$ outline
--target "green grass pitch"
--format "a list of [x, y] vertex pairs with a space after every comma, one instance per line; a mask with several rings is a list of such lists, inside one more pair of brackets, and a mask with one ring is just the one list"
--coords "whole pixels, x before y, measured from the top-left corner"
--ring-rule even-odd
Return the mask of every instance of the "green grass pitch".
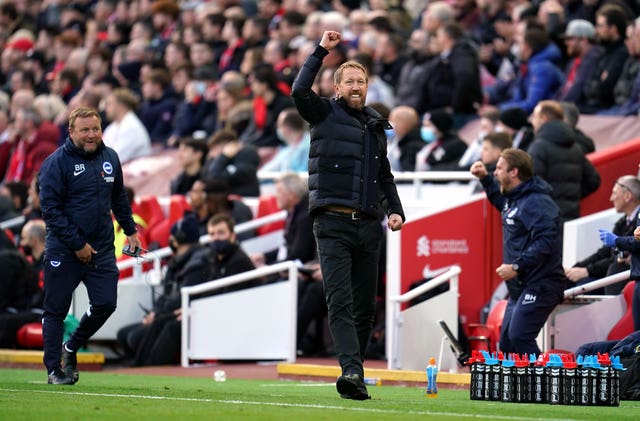
[[107, 372], [81, 372], [80, 382], [73, 386], [47, 386], [44, 370], [0, 369], [0, 420], [150, 420], [159, 421], [168, 419], [185, 420], [213, 419], [218, 420], [365, 420], [413, 419], [444, 420], [477, 419], [500, 420], [640, 420], [640, 402], [622, 402], [620, 407], [599, 407], [559, 406], [476, 401], [470, 401], [467, 390], [440, 389], [438, 398], [426, 398], [423, 388], [394, 386], [369, 386], [372, 401], [352, 401], [339, 398], [334, 384], [315, 382], [246, 380], [229, 379], [225, 382], [216, 382], [211, 378], [195, 378], [115, 374]]

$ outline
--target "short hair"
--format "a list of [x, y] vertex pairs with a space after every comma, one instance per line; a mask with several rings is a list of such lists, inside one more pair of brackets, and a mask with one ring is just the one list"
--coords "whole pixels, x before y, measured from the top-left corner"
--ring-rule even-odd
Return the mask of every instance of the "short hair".
[[167, 70], [160, 68], [155, 68], [150, 71], [147, 77], [147, 81], [160, 85], [164, 90], [171, 82], [171, 78]]
[[204, 163], [206, 159], [209, 147], [207, 143], [204, 139], [197, 139], [191, 136], [180, 139], [179, 143], [186, 146], [191, 148], [197, 152], [201, 152], [202, 156], [201, 157], [201, 164], [205, 164]]
[[254, 80], [267, 85], [269, 89], [275, 92], [279, 92], [278, 83], [279, 83], [278, 76], [272, 65], [264, 62], [256, 65], [252, 71], [252, 77]]
[[630, 175], [625, 175], [618, 178], [616, 182], [619, 185], [630, 192], [633, 196], [635, 200], [640, 201], [640, 180], [636, 176]]
[[565, 121], [573, 128], [575, 128], [578, 122], [580, 113], [578, 107], [572, 102], [568, 102], [564, 101], [559, 103], [562, 107]]
[[530, 27], [526, 29], [524, 36], [524, 43], [528, 45], [531, 49], [532, 55], [536, 54], [545, 48], [549, 43], [549, 37], [546, 31], [543, 29], [535, 27]]
[[444, 2], [437, 2], [435, 3], [430, 3], [428, 7], [431, 17], [443, 23], [454, 21], [455, 17], [455, 12], [452, 7], [448, 3]]
[[226, 144], [232, 141], [238, 140], [238, 135], [234, 130], [230, 129], [222, 129], [217, 131], [211, 135], [207, 142], [209, 147], [213, 146], [222, 145]]
[[504, 150], [508, 148], [511, 148], [513, 144], [512, 139], [510, 135], [504, 132], [491, 132], [484, 137], [482, 141], [487, 141], [493, 146], [500, 149], [500, 150]]
[[113, 90], [111, 94], [115, 99], [119, 103], [131, 110], [136, 110], [139, 104], [139, 100], [135, 93], [127, 88], [118, 88]]
[[526, 152], [522, 150], [514, 148], [508, 148], [503, 150], [500, 156], [507, 162], [509, 171], [514, 168], [518, 169], [518, 178], [523, 182], [527, 181], [533, 177], [534, 172], [533, 161], [530, 155]]
[[606, 4], [599, 8], [596, 13], [596, 16], [600, 15], [605, 17], [607, 25], [614, 26], [617, 28], [618, 33], [620, 37], [624, 39], [626, 31], [627, 22], [627, 18], [625, 13], [623, 9], [619, 6], [614, 4]]
[[442, 27], [442, 29], [448, 38], [455, 41], [460, 40], [464, 35], [464, 31], [460, 24], [454, 21], [445, 23]]
[[541, 115], [547, 117], [548, 120], [555, 120], [562, 121], [564, 118], [564, 113], [562, 105], [558, 101], [552, 100], [543, 100], [538, 103], [537, 106]]
[[306, 180], [296, 173], [285, 173], [278, 178], [276, 182], [281, 184], [285, 189], [293, 194], [299, 198], [303, 198], [308, 192], [308, 184]]
[[280, 112], [283, 114], [283, 118], [282, 123], [288, 127], [292, 128], [292, 129], [300, 132], [304, 131], [307, 127], [307, 123], [300, 115], [295, 107], [289, 107]]
[[43, 117], [35, 106], [29, 106], [17, 110], [22, 112], [24, 120], [29, 121], [33, 123], [35, 127], [40, 127], [43, 121]]
[[365, 80], [368, 84], [368, 74], [366, 68], [361, 64], [355, 61], [350, 60], [340, 65], [334, 74], [334, 82], [337, 86], [341, 81], [343, 72], [348, 68], [353, 68], [359, 70], [363, 72], [365, 77]]
[[75, 125], [75, 121], [79, 118], [86, 118], [93, 117], [97, 118], [99, 123], [103, 122], [97, 110], [93, 108], [85, 107], [78, 107], [71, 112], [69, 119], [69, 128], [74, 130]]
[[208, 226], [214, 226], [220, 223], [225, 223], [232, 234], [234, 230], [235, 225], [234, 221], [232, 217], [224, 213], [216, 213], [210, 217], [207, 223]]

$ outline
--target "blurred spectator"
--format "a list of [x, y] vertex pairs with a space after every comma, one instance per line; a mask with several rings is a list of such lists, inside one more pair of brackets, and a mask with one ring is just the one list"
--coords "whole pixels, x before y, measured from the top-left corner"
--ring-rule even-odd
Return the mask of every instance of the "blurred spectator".
[[598, 9], [596, 16], [596, 23], [595, 27], [598, 40], [603, 47], [605, 51], [594, 64], [594, 69], [590, 77], [585, 83], [582, 100], [576, 103], [582, 113], [593, 113], [610, 107], [614, 105], [613, 89], [622, 71], [624, 62], [629, 55], [624, 43], [624, 36], [626, 31], [627, 19], [623, 10], [613, 4], [607, 4]]
[[224, 26], [222, 32], [222, 39], [226, 42], [227, 46], [225, 50], [221, 53], [218, 65], [218, 72], [220, 75], [229, 70], [239, 70], [243, 55], [246, 49], [242, 35], [242, 28], [244, 24], [244, 18], [238, 17], [232, 17], [225, 20]]
[[284, 109], [278, 116], [276, 126], [276, 130], [278, 137], [286, 146], [280, 148], [275, 156], [260, 169], [263, 171], [279, 171], [308, 172], [308, 159], [310, 144], [310, 136], [308, 124], [299, 114], [295, 107]]
[[570, 60], [568, 65], [565, 71], [566, 79], [558, 94], [559, 100], [577, 102], [583, 100], [585, 84], [591, 78], [594, 71], [596, 62], [604, 52], [603, 48], [599, 45], [595, 45], [596, 31], [594, 26], [591, 22], [581, 19], [570, 21], [564, 34], [564, 42], [567, 56]]
[[454, 122], [453, 117], [449, 112], [442, 110], [436, 110], [425, 114], [422, 121], [421, 134], [423, 140], [428, 143], [418, 153], [416, 157], [416, 171], [436, 170], [443, 171], [458, 169], [458, 162], [465, 152], [467, 147], [466, 143], [458, 137], [457, 133], [453, 129]]
[[141, 105], [139, 114], [141, 122], [143, 123], [148, 133], [152, 143], [160, 144], [164, 145], [169, 137], [173, 129], [172, 124], [177, 105], [177, 101], [170, 86], [171, 79], [167, 71], [163, 69], [153, 69], [143, 81], [142, 86], [142, 95], [144, 100]]
[[162, 53], [170, 40], [172, 35], [177, 30], [177, 23], [180, 12], [180, 7], [174, 0], [158, 0], [151, 3], [152, 23], [156, 34], [151, 43], [152, 48], [161, 53]]
[[5, 194], [0, 194], [0, 222], [7, 221], [20, 215], [15, 208], [11, 197]]
[[513, 147], [527, 151], [534, 138], [533, 128], [531, 126], [528, 120], [528, 114], [522, 109], [517, 107], [500, 110], [499, 120], [496, 126], [496, 131], [503, 131], [511, 135], [513, 142]]
[[43, 296], [40, 271], [42, 267], [42, 260], [44, 252], [44, 245], [45, 229], [43, 221], [30, 221], [22, 228], [21, 243], [21, 248], [27, 256], [12, 248], [0, 249], [0, 264], [3, 271], [3, 275], [0, 280], [0, 348], [13, 348], [17, 346], [16, 339], [16, 334], [20, 327], [27, 323], [38, 322], [42, 317], [42, 308]]
[[499, 116], [499, 110], [492, 108], [487, 108], [480, 116], [479, 125], [479, 129], [475, 139], [469, 144], [464, 154], [458, 162], [459, 167], [466, 170], [469, 169], [472, 164], [480, 158], [483, 147], [483, 140], [488, 134], [494, 132], [498, 122]]
[[480, 79], [480, 66], [477, 48], [468, 40], [464, 38], [462, 28], [455, 21], [443, 25], [436, 31], [436, 39], [441, 49], [439, 57], [435, 57], [436, 63], [430, 73], [429, 80], [426, 87], [427, 96], [430, 100], [427, 110], [431, 110], [445, 107], [452, 110], [454, 119], [454, 128], [460, 128], [475, 116], [477, 110], [482, 103], [483, 97]]
[[267, 253], [256, 253], [250, 256], [256, 267], [272, 264], [278, 262], [292, 260], [304, 264], [313, 259], [316, 253], [316, 246], [313, 231], [313, 221], [308, 213], [309, 203], [307, 181], [295, 173], [287, 173], [278, 178], [275, 185], [277, 202], [280, 209], [287, 211], [287, 216], [284, 231], [284, 243], [274, 250]]
[[415, 109], [409, 106], [402, 105], [392, 109], [389, 116], [389, 122], [394, 129], [387, 133], [387, 154], [392, 171], [414, 171], [416, 167], [416, 154], [426, 145], [420, 134], [420, 119]]
[[289, 56], [291, 51], [286, 42], [278, 39], [271, 39], [265, 44], [263, 55], [263, 61], [271, 65], [276, 73], [279, 81], [284, 82], [287, 86], [291, 86], [295, 77], [293, 66]]
[[242, 38], [244, 39], [247, 50], [257, 47], [264, 47], [269, 37], [268, 27], [269, 21], [263, 17], [257, 16], [248, 16], [244, 24], [242, 30]]
[[563, 109], [564, 117], [564, 122], [568, 124], [572, 128], [575, 138], [576, 143], [585, 155], [595, 151], [595, 145], [593, 140], [577, 127], [577, 125], [580, 115], [578, 108], [573, 102], [559, 102]]
[[32, 177], [37, 173], [46, 157], [57, 148], [58, 134], [58, 129], [50, 122], [45, 121], [35, 107], [31, 106], [25, 108], [21, 108], [17, 110], [14, 123], [14, 132], [19, 138], [12, 154], [7, 172], [5, 176], [5, 182], [16, 181], [21, 181], [27, 184], [31, 182]]
[[34, 90], [37, 95], [44, 94], [49, 92], [48, 84], [45, 77], [48, 64], [47, 59], [45, 54], [38, 50], [30, 50], [27, 54], [25, 61], [21, 63], [21, 68], [32, 73], [34, 80]]
[[239, 141], [235, 132], [225, 129], [215, 133], [209, 140], [209, 152], [202, 173], [202, 178], [219, 180], [228, 183], [231, 194], [248, 197], [257, 197], [261, 194], [257, 175], [257, 169], [260, 162], [255, 147], [244, 145]]
[[572, 130], [563, 120], [564, 114], [561, 106], [557, 101], [546, 100], [539, 103], [535, 108], [531, 118], [535, 136], [534, 142], [529, 146], [528, 151], [533, 160], [535, 174], [550, 184], [553, 189], [551, 196], [557, 204], [560, 210], [560, 218], [562, 222], [580, 217], [580, 200], [597, 190], [600, 184], [600, 175], [575, 142]]
[[186, 195], [191, 189], [193, 184], [199, 177], [209, 150], [206, 142], [202, 139], [195, 139], [191, 137], [180, 139], [178, 149], [178, 157], [182, 170], [177, 177], [171, 180], [170, 191], [171, 195], [176, 194]]
[[14, 210], [20, 213], [23, 211], [27, 204], [28, 194], [29, 185], [23, 182], [19, 181], [15, 181], [13, 182], [7, 182], [0, 185], [0, 194], [6, 196], [10, 197], [12, 201]]
[[[405, 39], [400, 34], [392, 33], [384, 33], [379, 35], [374, 56], [375, 62], [375, 74], [379, 76], [385, 83], [395, 89], [399, 80], [402, 68], [409, 58], [403, 53], [405, 44]], [[368, 74], [371, 75], [370, 71]]]
[[455, 12], [449, 4], [445, 2], [429, 2], [428, 6], [424, 10], [421, 16], [421, 28], [427, 31], [430, 35], [435, 36], [438, 29], [445, 24], [455, 20]]
[[280, 90], [276, 73], [270, 65], [262, 64], [254, 68], [249, 79], [253, 100], [254, 112], [248, 126], [240, 135], [240, 139], [243, 143], [257, 147], [261, 162], [265, 162], [272, 157], [280, 143], [276, 135], [276, 121], [277, 117], [283, 109], [293, 106], [293, 101]]
[[170, 322], [179, 320], [181, 303], [180, 287], [196, 285], [211, 279], [212, 266], [211, 255], [209, 249], [199, 244], [200, 233], [196, 219], [193, 215], [187, 214], [171, 227], [169, 243], [173, 253], [162, 281], [163, 293], [155, 300], [153, 309], [147, 313], [142, 322], [122, 327], [117, 334], [118, 341], [125, 351], [127, 357], [132, 358], [132, 365], [136, 366], [174, 363], [178, 361], [175, 349], [156, 346], [156, 342], [165, 334], [164, 330]]
[[38, 174], [35, 174], [29, 186], [27, 202], [27, 206], [25, 208], [22, 213], [25, 217], [25, 220], [28, 221], [35, 219], [42, 219], [42, 213], [40, 205], [39, 193], [39, 189]]
[[423, 114], [427, 110], [429, 98], [426, 95], [424, 87], [430, 71], [435, 62], [431, 60], [433, 55], [429, 48], [429, 35], [425, 30], [419, 29], [415, 29], [411, 34], [408, 43], [409, 52], [407, 61], [403, 66], [398, 80], [396, 86], [396, 100], [398, 105], [405, 105], [414, 108], [419, 115]]
[[[541, 28], [537, 26], [530, 26], [524, 30], [523, 40], [519, 43], [521, 64], [519, 74], [510, 86], [506, 101], [498, 101], [500, 109], [519, 107], [530, 113], [539, 101], [553, 97], [564, 82], [564, 75], [555, 64], [561, 60], [561, 53], [558, 47], [549, 41], [547, 33]], [[526, 22], [519, 25], [525, 26]]]
[[111, 122], [106, 128], [103, 134], [103, 140], [106, 145], [112, 148], [117, 152], [121, 162], [125, 163], [136, 158], [146, 156], [151, 154], [151, 144], [148, 132], [134, 111], [138, 108], [138, 100], [130, 90], [126, 88], [118, 88], [111, 93], [105, 100], [105, 106], [106, 116]]
[[0, 107], [0, 180], [4, 178], [6, 172], [13, 148], [12, 135], [10, 124], [9, 113], [6, 108]]

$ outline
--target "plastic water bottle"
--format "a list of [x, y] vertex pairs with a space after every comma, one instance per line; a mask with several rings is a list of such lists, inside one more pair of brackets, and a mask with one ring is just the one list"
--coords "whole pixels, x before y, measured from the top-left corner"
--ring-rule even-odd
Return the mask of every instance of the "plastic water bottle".
[[382, 385], [382, 381], [381, 378], [377, 377], [365, 377], [364, 380], [365, 385], [378, 386]]
[[431, 357], [428, 365], [426, 368], [427, 385], [426, 392], [427, 397], [436, 398], [438, 394], [437, 385], [437, 374], [438, 370], [435, 362], [435, 358]]
[[484, 358], [481, 353], [476, 350], [472, 350], [472, 355], [469, 359], [468, 363], [470, 366], [471, 379], [470, 384], [470, 400], [484, 400], [485, 390], [484, 392], [485, 382], [485, 369]]
[[562, 370], [562, 361], [559, 354], [549, 354], [549, 360], [546, 365], [547, 379], [547, 401], [549, 404], [556, 405], [562, 404], [564, 397], [562, 385], [562, 378], [561, 374]]

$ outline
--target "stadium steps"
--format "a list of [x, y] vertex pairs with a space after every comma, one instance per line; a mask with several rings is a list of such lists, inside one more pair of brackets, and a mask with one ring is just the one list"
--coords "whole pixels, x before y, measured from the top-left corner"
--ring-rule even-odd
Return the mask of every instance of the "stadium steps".
[[[5, 368], [44, 368], [43, 361], [43, 351], [30, 350], [0, 349], [0, 367]], [[101, 371], [105, 362], [105, 358], [103, 353], [85, 352], [79, 352], [77, 355], [78, 369], [88, 371]]]
[[[278, 377], [283, 378], [299, 380], [314, 380], [331, 381], [336, 379], [341, 373], [340, 367], [336, 365], [310, 364], [279, 363], [277, 366]], [[423, 386], [426, 382], [426, 375], [424, 371], [397, 370], [392, 370], [380, 368], [367, 368], [367, 363], [365, 363], [365, 378], [372, 379], [380, 379], [381, 384], [412, 385], [416, 385]], [[468, 387], [470, 383], [470, 373], [459, 373], [439, 372], [437, 384], [452, 388], [461, 387]]]

